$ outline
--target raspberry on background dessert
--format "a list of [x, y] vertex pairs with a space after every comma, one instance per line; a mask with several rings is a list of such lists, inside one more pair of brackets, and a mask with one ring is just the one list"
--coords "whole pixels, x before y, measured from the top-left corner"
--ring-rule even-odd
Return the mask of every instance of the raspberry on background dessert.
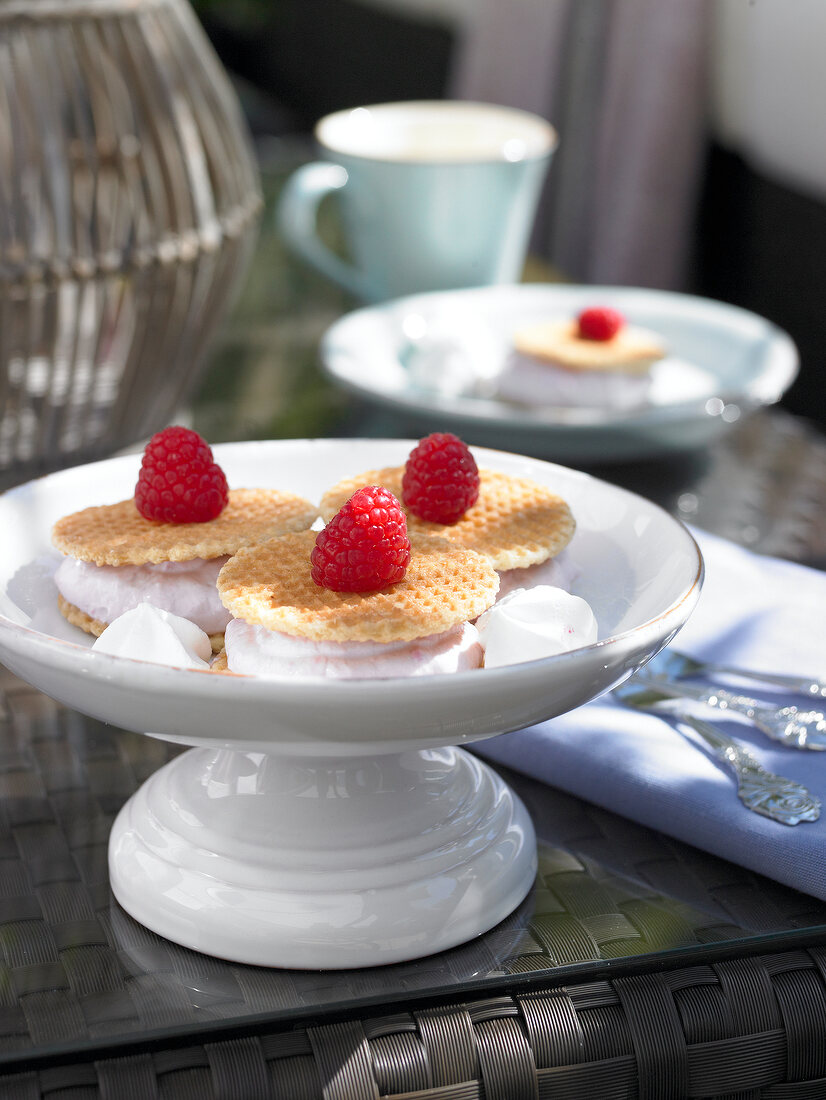
[[135, 495], [150, 513], [178, 518], [148, 518], [140, 512], [135, 497], [111, 505], [93, 506], [59, 519], [52, 529], [52, 542], [65, 556], [55, 574], [60, 609], [69, 622], [98, 637], [110, 622], [144, 601], [197, 623], [209, 636], [216, 651], [220, 648], [229, 616], [217, 595], [216, 582], [221, 565], [239, 549], [281, 533], [309, 528], [319, 511], [305, 499], [281, 490], [253, 489], [227, 490], [225, 478], [204, 441], [189, 429], [171, 428], [155, 435], [146, 450]]
[[[323, 519], [331, 517], [358, 488], [367, 484], [382, 485], [402, 501], [411, 537], [419, 533], [440, 536], [455, 544], [485, 554], [499, 575], [499, 597], [516, 588], [545, 584], [567, 589], [580, 573], [565, 551], [575, 531], [575, 523], [568, 504], [549, 489], [533, 481], [485, 469], [478, 470], [478, 495], [462, 514], [450, 523], [421, 519], [406, 501], [404, 486], [407, 464], [403, 467], [391, 467], [370, 471], [342, 480], [324, 493], [319, 505]], [[435, 433], [419, 443], [413, 452], [417, 466], [423, 452], [431, 456], [431, 461], [441, 462], [441, 448], [423, 449], [422, 444], [446, 433]], [[456, 436], [450, 436], [463, 448], [468, 449]], [[417, 479], [422, 480], [421, 471], [417, 469]]]
[[605, 342], [612, 341], [625, 325], [625, 319], [618, 311], [609, 307], [590, 307], [581, 311], [577, 319], [577, 334], [580, 339]]
[[526, 326], [514, 334], [512, 352], [498, 381], [497, 395], [518, 402], [626, 409], [642, 403], [650, 390], [652, 366], [666, 355], [666, 348], [656, 334], [644, 328], [629, 324], [620, 312], [610, 307], [595, 305], [582, 310], [577, 317], [547, 320]]
[[429, 535], [415, 534], [408, 543], [404, 515], [396, 499], [379, 486], [366, 486], [354, 493], [317, 536], [311, 531], [283, 535], [236, 553], [219, 573], [218, 588], [223, 603], [233, 615], [225, 636], [226, 655], [213, 668], [242, 674], [337, 678], [386, 678], [455, 672], [480, 667], [483, 653], [472, 621], [495, 602], [499, 578], [484, 556]]

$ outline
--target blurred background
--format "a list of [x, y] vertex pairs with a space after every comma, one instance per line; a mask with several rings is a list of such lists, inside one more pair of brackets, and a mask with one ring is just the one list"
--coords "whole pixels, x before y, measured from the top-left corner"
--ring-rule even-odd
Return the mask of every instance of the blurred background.
[[791, 411], [826, 425], [822, 316], [826, 285], [826, 71], [821, 46], [826, 39], [826, 5], [816, 0], [738, 0], [569, 0], [193, 0], [196, 13], [231, 77], [254, 137], [264, 176], [306, 153], [316, 119], [337, 108], [389, 100], [449, 97], [503, 103], [537, 112], [550, 120], [561, 134], [531, 246], [541, 277], [673, 289], [711, 297], [755, 310], [787, 330], [800, 348], [802, 372], [782, 404]]

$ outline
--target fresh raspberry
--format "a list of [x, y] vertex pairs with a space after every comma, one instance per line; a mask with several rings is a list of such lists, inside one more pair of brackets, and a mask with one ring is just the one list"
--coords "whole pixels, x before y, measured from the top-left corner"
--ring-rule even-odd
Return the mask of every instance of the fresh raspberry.
[[135, 493], [135, 504], [141, 515], [148, 519], [173, 523], [206, 522], [218, 516], [227, 504], [228, 498], [227, 480], [222, 470], [214, 461], [210, 447], [196, 432], [183, 427], [173, 426], [156, 433], [145, 447]]
[[413, 514], [424, 520], [444, 524], [454, 524], [477, 501], [480, 481], [477, 465], [467, 445], [452, 433], [433, 433], [420, 441], [407, 458], [402, 482], [402, 500]]
[[318, 534], [311, 556], [312, 578], [318, 586], [342, 592], [360, 592], [377, 590], [400, 581], [405, 575], [410, 556], [410, 546], [405, 515], [397, 498], [389, 491], [378, 486], [368, 486], [356, 491], [346, 503]]
[[609, 341], [618, 333], [625, 323], [624, 317], [617, 310], [607, 307], [593, 307], [583, 310], [578, 316], [578, 334], [580, 338], [598, 341]]

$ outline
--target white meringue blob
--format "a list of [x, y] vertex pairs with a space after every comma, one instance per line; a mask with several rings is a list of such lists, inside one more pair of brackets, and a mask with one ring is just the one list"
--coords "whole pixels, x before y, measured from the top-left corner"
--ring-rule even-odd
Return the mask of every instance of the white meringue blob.
[[583, 599], [556, 587], [542, 585], [528, 589], [515, 589], [475, 620], [485, 654], [483, 667], [490, 668], [539, 659], [591, 644], [598, 640], [597, 623], [590, 605]]
[[92, 649], [98, 652], [150, 661], [182, 668], [208, 669], [212, 652], [209, 636], [191, 621], [144, 602], [114, 619], [102, 634], [93, 644]]

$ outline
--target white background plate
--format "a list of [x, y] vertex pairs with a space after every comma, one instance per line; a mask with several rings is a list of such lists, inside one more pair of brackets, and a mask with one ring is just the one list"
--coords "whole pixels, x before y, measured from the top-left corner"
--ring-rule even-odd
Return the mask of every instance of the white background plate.
[[[756, 314], [716, 301], [675, 293], [635, 288], [531, 284], [420, 294], [352, 312], [333, 324], [323, 338], [321, 352], [324, 369], [336, 383], [366, 399], [394, 410], [429, 431], [439, 428], [469, 432], [475, 441], [522, 450], [563, 461], [616, 461], [706, 445], [748, 411], [777, 401], [793, 382], [798, 370], [798, 353], [788, 334]], [[628, 322], [658, 332], [670, 352], [655, 368], [650, 398], [643, 407], [622, 411], [518, 405], [486, 396], [486, 383], [509, 352], [513, 330], [533, 322], [574, 315], [589, 305], [609, 305], [621, 311]], [[455, 350], [458, 345], [469, 366], [469, 385], [456, 385]], [[431, 370], [417, 374], [410, 366], [424, 350], [431, 356]], [[440, 357], [448, 369], [442, 375], [438, 368]]]

